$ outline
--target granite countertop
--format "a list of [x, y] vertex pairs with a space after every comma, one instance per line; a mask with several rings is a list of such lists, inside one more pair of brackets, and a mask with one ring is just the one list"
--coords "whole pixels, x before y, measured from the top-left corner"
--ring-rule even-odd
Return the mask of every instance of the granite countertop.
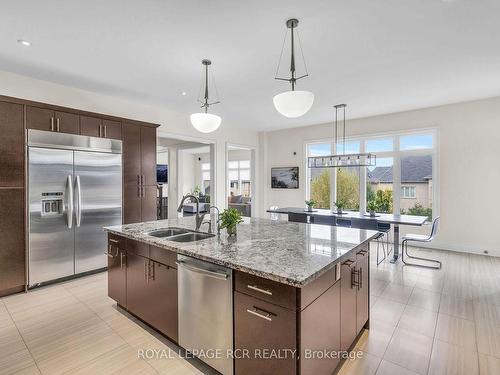
[[[345, 258], [347, 254], [375, 236], [376, 231], [320, 225], [297, 223], [285, 221], [256, 218], [247, 218], [237, 227], [237, 237], [228, 238], [225, 230], [221, 230], [221, 235], [199, 241], [183, 243], [170, 241], [148, 235], [147, 232], [160, 228], [171, 227], [194, 229], [195, 225], [194, 217], [181, 218], [106, 227], [104, 230], [135, 240], [203, 260], [297, 287], [301, 287], [315, 279]], [[204, 225], [202, 229], [206, 230], [208, 226]]]

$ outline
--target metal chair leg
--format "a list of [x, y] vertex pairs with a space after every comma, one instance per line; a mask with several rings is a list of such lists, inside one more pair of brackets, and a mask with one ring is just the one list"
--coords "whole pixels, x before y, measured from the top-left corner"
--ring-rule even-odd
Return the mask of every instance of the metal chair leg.
[[377, 240], [377, 266], [384, 261], [387, 257], [386, 251], [385, 250], [383, 240], [382, 243], [382, 248], [384, 256], [379, 262], [379, 251], [381, 240], [380, 242], [378, 238]]
[[393, 247], [391, 250], [390, 243], [390, 229], [386, 234], [387, 241], [386, 245], [387, 243], [387, 255], [390, 255], [392, 253], [393, 249]]
[[[436, 260], [428, 258], [419, 257], [413, 256], [408, 253], [408, 240], [403, 240], [402, 243], [401, 259], [402, 261], [405, 265], [414, 266], [425, 268], [437, 269], [441, 269], [442, 265], [441, 261]], [[426, 265], [414, 263], [411, 263], [404, 260], [404, 256], [406, 254], [407, 258], [415, 259], [429, 262], [433, 262], [437, 264], [438, 265]]]

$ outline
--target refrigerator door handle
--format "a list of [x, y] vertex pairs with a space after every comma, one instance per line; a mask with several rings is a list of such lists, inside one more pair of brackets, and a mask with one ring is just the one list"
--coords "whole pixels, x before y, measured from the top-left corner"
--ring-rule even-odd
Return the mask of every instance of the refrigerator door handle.
[[81, 188], [80, 177], [78, 174], [76, 177], [76, 184], [75, 190], [77, 203], [76, 214], [76, 226], [80, 228], [81, 222]]
[[68, 174], [67, 178], [67, 182], [68, 196], [66, 200], [67, 202], [67, 224], [70, 229], [73, 227], [74, 204], [72, 176]]

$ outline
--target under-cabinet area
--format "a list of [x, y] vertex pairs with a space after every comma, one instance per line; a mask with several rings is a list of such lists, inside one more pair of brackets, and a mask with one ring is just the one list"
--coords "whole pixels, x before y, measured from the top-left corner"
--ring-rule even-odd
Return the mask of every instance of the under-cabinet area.
[[[338, 368], [343, 356], [342, 352], [352, 348], [363, 328], [367, 328], [369, 323], [369, 232], [365, 238], [326, 267], [302, 282], [292, 278], [280, 280], [279, 270], [274, 277], [235, 265], [237, 258], [220, 266], [215, 254], [217, 247], [225, 245], [226, 237], [213, 237], [190, 244], [176, 243], [167, 239], [149, 239], [143, 223], [108, 228], [108, 294], [124, 309], [136, 316], [171, 340], [223, 374], [331, 374]], [[237, 242], [246, 239], [245, 229], [265, 224], [266, 219], [253, 219], [241, 228]], [[213, 262], [207, 255], [201, 256], [194, 253], [193, 248], [199, 249], [209, 246]], [[215, 351], [220, 358], [204, 358], [208, 349]], [[175, 229], [191, 222], [178, 218]], [[302, 226], [306, 225], [282, 222], [278, 225]], [[141, 229], [135, 232], [131, 228]]]

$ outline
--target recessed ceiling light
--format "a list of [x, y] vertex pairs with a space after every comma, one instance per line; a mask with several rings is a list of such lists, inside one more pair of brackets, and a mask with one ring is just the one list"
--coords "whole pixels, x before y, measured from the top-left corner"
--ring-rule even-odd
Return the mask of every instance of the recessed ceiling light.
[[186, 96], [188, 94], [185, 92], [181, 92], [181, 93], [182, 96]]
[[17, 42], [24, 46], [31, 46], [31, 42], [23, 39], [18, 39]]

